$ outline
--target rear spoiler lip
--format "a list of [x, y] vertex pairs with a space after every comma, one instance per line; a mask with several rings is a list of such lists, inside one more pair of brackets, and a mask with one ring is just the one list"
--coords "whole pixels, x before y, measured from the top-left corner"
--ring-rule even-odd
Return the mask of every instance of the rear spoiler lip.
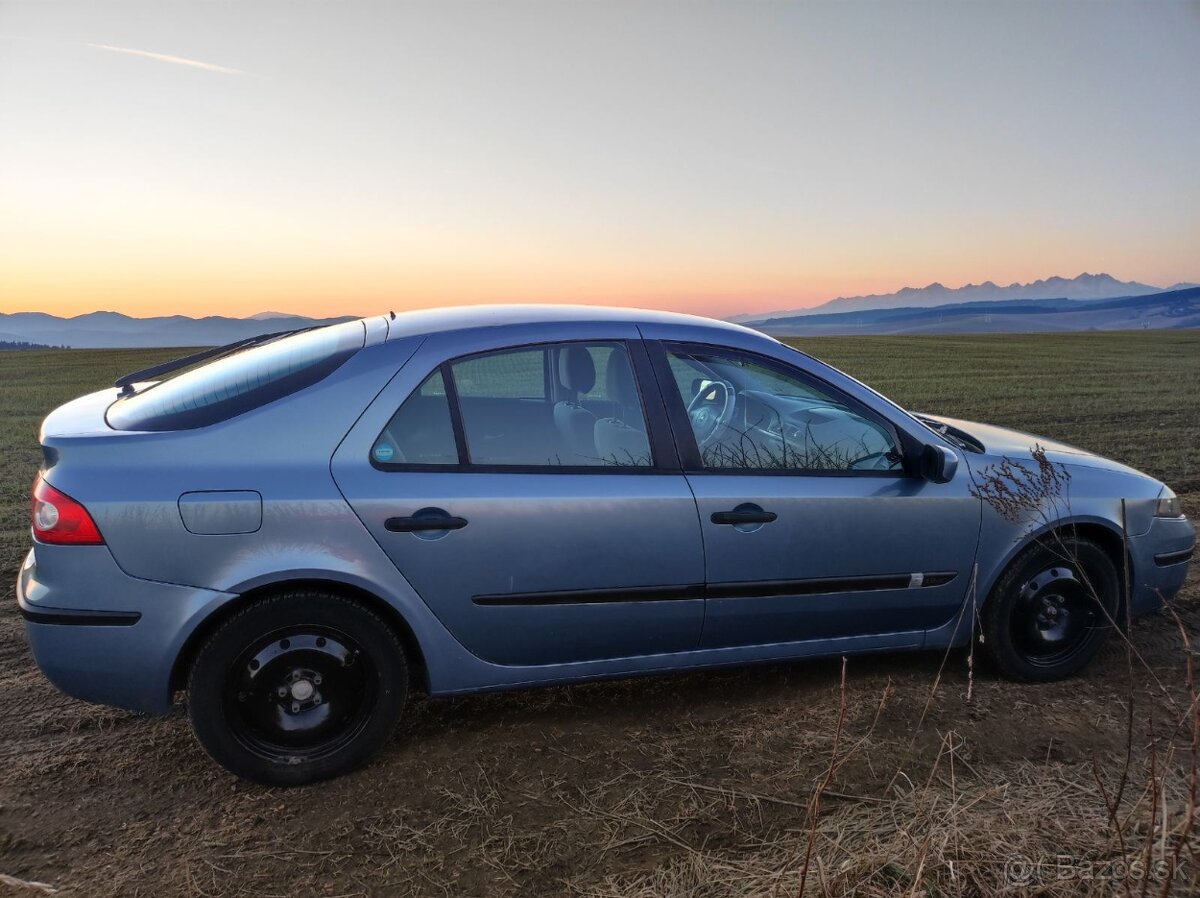
[[75, 398], [55, 408], [42, 420], [39, 432], [39, 442], [44, 446], [60, 439], [111, 436], [119, 432], [109, 427], [105, 419], [105, 411], [118, 395], [111, 387]]

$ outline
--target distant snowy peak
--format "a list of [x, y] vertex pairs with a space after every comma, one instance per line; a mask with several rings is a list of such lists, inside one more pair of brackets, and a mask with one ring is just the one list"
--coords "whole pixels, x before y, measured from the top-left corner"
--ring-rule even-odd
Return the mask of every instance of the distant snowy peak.
[[1159, 293], [1163, 288], [1135, 282], [1123, 282], [1107, 274], [1084, 273], [1070, 279], [1057, 276], [1037, 280], [1027, 284], [1015, 283], [1002, 287], [991, 281], [954, 288], [948, 288], [937, 282], [922, 288], [904, 288], [892, 294], [848, 297], [840, 297], [813, 309], [827, 312], [902, 307], [927, 307], [959, 302], [1005, 300], [1065, 298], [1070, 299], [1098, 299]]
[[893, 293], [836, 298], [816, 307], [737, 315], [732, 320], [743, 322], [797, 315], [912, 307], [920, 308], [976, 301], [1039, 299], [1102, 299], [1153, 294], [1169, 290], [1183, 289], [1194, 285], [1182, 283], [1163, 288], [1132, 281], [1123, 282], [1105, 273], [1083, 273], [1074, 278], [1055, 276], [1025, 284], [1017, 283], [1001, 286], [989, 280], [979, 284], [970, 284], [957, 288], [949, 288], [937, 281], [924, 287], [905, 287]]

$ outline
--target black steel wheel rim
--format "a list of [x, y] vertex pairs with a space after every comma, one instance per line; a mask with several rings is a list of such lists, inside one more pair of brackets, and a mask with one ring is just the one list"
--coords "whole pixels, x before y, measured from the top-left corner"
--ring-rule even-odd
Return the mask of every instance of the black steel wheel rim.
[[378, 698], [378, 672], [373, 660], [353, 638], [339, 630], [320, 626], [299, 625], [274, 631], [249, 644], [230, 668], [224, 688], [224, 707], [234, 736], [243, 747], [260, 757], [280, 764], [317, 760], [335, 753], [358, 736], [370, 720]]
[[1021, 585], [1012, 618], [1012, 633], [1014, 645], [1028, 662], [1038, 667], [1053, 667], [1070, 661], [1087, 648], [1103, 622], [1100, 602], [1068, 565], [1047, 566]]

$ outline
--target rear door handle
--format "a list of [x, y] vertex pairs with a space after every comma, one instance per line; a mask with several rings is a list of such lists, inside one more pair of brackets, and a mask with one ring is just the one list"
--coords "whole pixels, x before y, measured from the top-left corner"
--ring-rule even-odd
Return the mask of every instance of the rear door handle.
[[775, 513], [759, 509], [743, 509], [739, 508], [731, 511], [717, 512], [712, 514], [710, 520], [715, 524], [729, 525], [750, 524], [762, 524], [774, 522], [778, 517]]
[[466, 518], [449, 515], [443, 512], [439, 514], [431, 514], [422, 510], [411, 516], [392, 517], [387, 519], [384, 524], [386, 530], [393, 532], [410, 532], [452, 530], [457, 530], [466, 526], [468, 522]]

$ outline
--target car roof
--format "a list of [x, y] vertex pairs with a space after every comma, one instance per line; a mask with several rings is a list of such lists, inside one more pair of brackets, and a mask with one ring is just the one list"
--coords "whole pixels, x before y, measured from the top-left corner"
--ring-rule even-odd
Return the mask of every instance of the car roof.
[[480, 328], [559, 323], [587, 323], [616, 322], [632, 324], [665, 324], [683, 327], [735, 332], [763, 337], [762, 333], [733, 323], [688, 314], [618, 307], [547, 304], [503, 304], [450, 307], [403, 312], [390, 319], [387, 340]]

